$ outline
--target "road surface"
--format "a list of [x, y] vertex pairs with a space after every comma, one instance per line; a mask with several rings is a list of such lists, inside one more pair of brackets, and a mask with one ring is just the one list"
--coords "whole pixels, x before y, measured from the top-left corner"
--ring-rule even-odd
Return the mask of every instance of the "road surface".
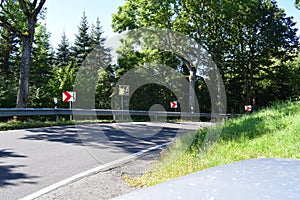
[[122, 158], [145, 149], [166, 143], [173, 140], [177, 136], [200, 128], [200, 126], [204, 126], [208, 123], [185, 123], [181, 124], [173, 123], [120, 123], [116, 124], [96, 124], [42, 128], [38, 128], [22, 130], [17, 130], [0, 132], [0, 199], [18, 199], [24, 197], [69, 177], [93, 168]]

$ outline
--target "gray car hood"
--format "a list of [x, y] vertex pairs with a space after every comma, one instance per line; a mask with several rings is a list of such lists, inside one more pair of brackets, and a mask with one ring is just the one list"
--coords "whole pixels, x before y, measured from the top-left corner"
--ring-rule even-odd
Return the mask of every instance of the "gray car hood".
[[139, 200], [154, 199], [170, 200], [179, 199], [187, 200], [192, 199], [214, 200], [218, 199], [227, 200], [235, 200], [273, 199], [300, 199], [300, 160], [292, 159], [255, 159], [236, 162], [208, 169], [151, 187], [139, 190], [118, 198], [118, 200], [122, 199], [126, 200], [133, 199]]

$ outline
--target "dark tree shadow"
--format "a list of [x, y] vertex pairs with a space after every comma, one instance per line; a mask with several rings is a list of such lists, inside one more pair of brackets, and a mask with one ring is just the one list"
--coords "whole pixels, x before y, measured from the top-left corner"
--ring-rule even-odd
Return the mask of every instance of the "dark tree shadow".
[[[77, 145], [86, 146], [94, 148], [107, 149], [111, 149], [111, 151], [115, 151], [110, 147], [117, 147], [122, 150], [126, 152], [135, 153], [144, 150], [148, 148], [166, 143], [171, 141], [178, 136], [178, 133], [186, 132], [184, 133], [190, 132], [190, 130], [184, 130], [176, 128], [159, 128], [154, 126], [148, 125], [122, 125], [123, 130], [118, 129], [111, 125], [97, 124], [88, 125], [81, 125], [74, 127], [53, 127], [28, 130], [38, 134], [30, 134], [22, 138], [28, 140], [37, 140], [55, 142]], [[146, 134], [154, 130], [158, 130], [154, 135]], [[127, 134], [128, 131], [135, 134]]]
[[126, 133], [122, 131], [110, 128], [110, 129], [103, 130], [105, 135], [108, 139], [114, 146], [118, 147], [127, 152], [134, 153], [141, 151], [154, 146], [161, 145], [165, 143], [170, 141], [175, 138], [178, 132], [178, 129], [170, 128], [162, 128], [158, 133], [153, 136], [144, 138], [135, 137]]
[[23, 165], [0, 165], [0, 188], [3, 187], [5, 187], [11, 185], [15, 186], [23, 183], [28, 184], [36, 184], [38, 183], [31, 180], [39, 177], [35, 176], [30, 176], [26, 174], [22, 173], [15, 172], [15, 170], [17, 170], [19, 168], [26, 167]]
[[0, 158], [12, 157], [21, 158], [26, 158], [27, 156], [17, 154], [14, 152], [13, 152], [9, 149], [1, 149], [0, 152]]
[[0, 161], [1, 159], [0, 166], [0, 188], [12, 185], [14, 186], [20, 184], [36, 184], [38, 183], [31, 180], [39, 177], [35, 176], [30, 176], [24, 173], [15, 172], [20, 168], [27, 167], [23, 165], [8, 165], [2, 164], [5, 162], [1, 162], [6, 158], [25, 158], [28, 156], [17, 154], [9, 149], [3, 149], [1, 150], [0, 151]]
[[54, 142], [58, 142], [62, 143], [71, 144], [82, 145], [82, 141], [81, 141], [77, 132], [75, 129], [75, 127], [68, 127], [66, 130], [66, 127], [51, 127], [47, 128], [29, 129], [27, 130], [34, 133], [38, 133], [40, 134], [32, 135], [28, 135], [20, 139], [33, 140], [40, 140]]

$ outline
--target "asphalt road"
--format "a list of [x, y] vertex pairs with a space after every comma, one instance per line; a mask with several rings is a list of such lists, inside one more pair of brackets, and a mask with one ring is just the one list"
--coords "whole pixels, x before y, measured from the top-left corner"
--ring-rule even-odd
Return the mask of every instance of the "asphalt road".
[[104, 164], [120, 159], [137, 152], [171, 141], [178, 136], [207, 125], [207, 123], [186, 123], [182, 124], [172, 123], [119, 123], [117, 124], [95, 124], [60, 127], [40, 128], [0, 132], [0, 199], [18, 199], [24, 197], [48, 186], [70, 177], [74, 175]]

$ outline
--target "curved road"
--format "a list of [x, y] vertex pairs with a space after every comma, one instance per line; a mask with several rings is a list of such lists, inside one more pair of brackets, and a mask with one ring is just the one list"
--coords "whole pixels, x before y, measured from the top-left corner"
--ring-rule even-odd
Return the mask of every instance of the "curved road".
[[8, 131], [0, 132], [0, 199], [18, 199], [24, 197], [53, 184], [77, 174], [98, 166], [120, 159], [137, 152], [172, 141], [177, 136], [200, 128], [210, 123], [185, 123], [181, 124], [173, 123], [129, 123], [107, 124], [91, 124], [87, 125], [67, 126]]

